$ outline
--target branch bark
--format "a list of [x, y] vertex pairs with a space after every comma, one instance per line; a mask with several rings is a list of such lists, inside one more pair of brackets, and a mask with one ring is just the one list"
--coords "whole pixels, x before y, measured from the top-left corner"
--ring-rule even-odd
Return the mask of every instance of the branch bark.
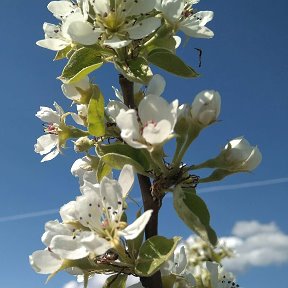
[[[142, 174], [137, 174], [141, 192], [143, 202], [144, 210], [145, 211], [152, 209], [153, 211], [152, 215], [145, 229], [145, 238], [147, 239], [153, 236], [158, 235], [158, 216], [160, 208], [158, 201], [154, 201], [151, 192], [151, 182], [149, 177], [141, 175]], [[121, 88], [125, 104], [130, 108], [135, 108], [133, 87], [133, 83], [127, 79], [122, 75], [119, 75], [119, 81]], [[142, 285], [146, 288], [162, 288], [162, 283], [160, 270], [153, 275], [149, 277], [140, 277]]]

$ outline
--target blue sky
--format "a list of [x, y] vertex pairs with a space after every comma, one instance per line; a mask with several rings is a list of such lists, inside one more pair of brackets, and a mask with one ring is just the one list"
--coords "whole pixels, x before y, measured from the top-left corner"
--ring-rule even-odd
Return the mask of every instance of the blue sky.
[[[221, 122], [205, 130], [192, 146], [186, 158], [188, 163], [199, 162], [217, 154], [226, 142], [232, 138], [243, 135], [253, 144], [258, 145], [263, 154], [263, 161], [260, 167], [252, 173], [233, 176], [219, 183], [200, 186], [205, 188], [217, 185], [228, 185], [288, 177], [287, 151], [288, 97], [287, 93], [288, 61], [288, 41], [286, 13], [288, 6], [287, 1], [277, 1], [264, 3], [260, 0], [224, 1], [203, 0], [198, 5], [199, 10], [213, 10], [216, 18], [208, 25], [215, 33], [215, 37], [210, 41], [191, 39], [185, 48], [179, 48], [179, 54], [191, 65], [197, 66], [197, 53], [194, 48], [203, 49], [202, 66], [199, 70], [202, 76], [198, 79], [180, 79], [162, 72], [167, 82], [165, 97], [170, 100], [177, 98], [183, 103], [191, 103], [196, 93], [206, 89], [214, 89], [219, 91], [222, 97]], [[64, 156], [44, 164], [40, 164], [40, 157], [33, 152], [33, 146], [36, 140], [42, 133], [42, 125], [34, 116], [40, 106], [51, 106], [55, 100], [68, 110], [70, 104], [61, 94], [60, 83], [57, 79], [65, 62], [53, 62], [53, 52], [37, 47], [34, 43], [43, 37], [42, 26], [43, 21], [55, 22], [54, 18], [49, 14], [46, 8], [48, 1], [16, 1], [2, 0], [1, 7], [3, 12], [0, 18], [1, 36], [1, 94], [2, 100], [1, 119], [2, 125], [0, 131], [2, 200], [0, 204], [0, 223], [1, 231], [0, 246], [2, 281], [3, 287], [11, 288], [26, 287], [36, 288], [44, 287], [45, 278], [33, 272], [28, 263], [28, 255], [35, 250], [43, 248], [40, 238], [46, 221], [57, 218], [57, 214], [7, 221], [3, 217], [40, 211], [56, 209], [78, 195], [78, 183], [70, 174], [70, 166], [78, 156], [72, 153], [72, 144], [64, 151]], [[288, 189], [288, 181], [283, 183], [235, 190], [216, 191], [202, 194], [211, 211], [213, 225], [221, 236], [230, 235], [233, 225], [240, 220], [257, 220], [262, 223], [274, 221], [284, 233], [288, 233], [287, 217]], [[251, 269], [239, 276], [239, 283], [246, 287], [258, 287], [267, 288], [272, 286], [286, 287], [285, 273], [288, 268], [287, 262], [285, 265]], [[161, 233], [168, 236], [181, 235], [188, 237], [190, 233], [174, 214], [170, 199], [165, 200], [160, 219]], [[108, 65], [94, 74], [94, 80], [99, 84], [106, 98], [113, 97], [111, 85], [117, 85], [117, 73]], [[63, 273], [46, 285], [47, 288], [60, 287], [71, 278]]]

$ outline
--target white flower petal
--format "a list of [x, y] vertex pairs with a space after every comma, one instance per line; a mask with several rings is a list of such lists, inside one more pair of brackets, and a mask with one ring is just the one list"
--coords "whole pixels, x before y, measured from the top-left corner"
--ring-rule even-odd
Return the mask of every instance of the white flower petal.
[[120, 203], [121, 206], [122, 202], [122, 188], [118, 182], [118, 181], [111, 179], [107, 177], [103, 177], [100, 184], [100, 190], [103, 202], [104, 207], [108, 209], [109, 211], [112, 207], [113, 211], [119, 210], [118, 209]]
[[156, 30], [161, 24], [161, 19], [157, 18], [149, 18], [138, 22], [130, 28], [126, 29], [129, 34], [130, 39], [141, 39], [147, 36]]
[[54, 123], [59, 124], [60, 122], [60, 117], [59, 113], [58, 113], [52, 109], [48, 107], [45, 107], [41, 106], [39, 111], [34, 115], [44, 122], [49, 123]]
[[180, 249], [180, 251], [178, 255], [176, 256], [178, 256], [175, 262], [177, 263], [175, 268], [176, 268], [175, 270], [176, 274], [180, 275], [185, 269], [187, 265], [187, 259], [185, 251], [185, 247], [183, 245]]
[[63, 222], [74, 221], [76, 220], [76, 211], [75, 204], [76, 206], [76, 201], [71, 201], [61, 207], [59, 212]]
[[99, 192], [94, 190], [89, 193], [85, 193], [85, 194], [76, 198], [76, 204], [75, 204], [77, 219], [83, 226], [88, 227], [89, 227], [96, 230], [100, 228], [101, 226], [101, 222], [102, 208], [103, 208], [102, 204], [102, 200], [99, 194]]
[[90, 89], [90, 83], [89, 78], [87, 75], [86, 77], [79, 81], [75, 83], [71, 84], [62, 84], [61, 87], [63, 93], [67, 98], [72, 100], [75, 101], [79, 101], [81, 97], [80, 90], [86, 91]]
[[112, 47], [110, 48], [118, 49], [124, 47], [128, 45], [133, 41], [129, 40], [122, 40], [116, 36], [113, 36], [111, 39], [105, 40], [103, 44]]
[[127, 0], [125, 3], [125, 7], [126, 11], [125, 14], [126, 16], [130, 16], [144, 14], [151, 12], [154, 8], [156, 4], [156, 0], [148, 0], [150, 1], [144, 0], [137, 0], [139, 1], [131, 0]]
[[159, 144], [165, 142], [165, 140], [169, 138], [169, 137], [172, 133], [173, 132], [171, 124], [169, 121], [164, 119], [165, 120], [162, 120], [156, 124], [152, 123], [148, 123], [143, 129], [142, 135], [148, 143], [153, 144], [151, 145]]
[[55, 149], [52, 151], [44, 157], [42, 158], [41, 162], [44, 162], [49, 161], [55, 158], [60, 152], [58, 149]]
[[68, 42], [64, 40], [52, 38], [53, 39], [48, 38], [46, 39], [40, 40], [36, 42], [37, 45], [44, 48], [54, 51], [59, 51], [65, 48], [70, 45], [70, 42]]
[[50, 134], [46, 134], [41, 136], [37, 139], [37, 143], [34, 146], [34, 151], [39, 154], [42, 155], [49, 153], [53, 148], [57, 146], [58, 142], [58, 135]]
[[73, 119], [78, 125], [85, 126], [85, 122], [84, 121], [79, 115], [75, 113], [72, 113], [70, 114]]
[[93, 1], [93, 7], [95, 11], [96, 14], [100, 14], [102, 15], [106, 13], [108, 14], [110, 9], [110, 1], [104, 0], [95, 0], [97, 1]]
[[210, 274], [211, 288], [218, 288], [218, 264], [212, 262], [208, 262], [207, 260], [206, 265], [207, 270], [211, 273]]
[[51, 1], [48, 5], [47, 7], [50, 12], [53, 13], [54, 16], [59, 19], [62, 19], [67, 16], [74, 12], [76, 7], [69, 1]]
[[175, 120], [175, 115], [171, 111], [171, 107], [170, 105], [164, 98], [160, 97], [155, 97], [155, 95], [146, 95], [140, 103], [138, 109], [139, 116], [144, 126], [148, 122], [152, 122], [152, 121], [157, 123], [162, 120], [164, 119], [168, 120], [171, 124], [171, 127]]
[[75, 21], [68, 26], [67, 32], [70, 36], [73, 41], [84, 45], [92, 45], [99, 41], [98, 40], [98, 39], [101, 33], [101, 31], [94, 29], [92, 25], [91, 24], [87, 22]]
[[121, 109], [126, 110], [128, 110], [128, 107], [120, 101], [110, 100], [106, 108], [106, 113], [110, 116], [113, 121], [116, 121], [116, 118], [120, 112]]
[[141, 143], [142, 138], [139, 131], [140, 128], [138, 123], [136, 111], [132, 109], [130, 109], [126, 111], [122, 109], [116, 118], [116, 122], [118, 126], [121, 130], [121, 135], [122, 139], [128, 143], [128, 145], [129, 145], [135, 148], [143, 148], [147, 147], [146, 145]]
[[125, 198], [126, 198], [132, 187], [134, 182], [134, 173], [133, 166], [129, 165], [125, 165], [122, 169], [120, 173], [118, 181], [122, 189], [122, 197]]
[[160, 11], [163, 12], [164, 15], [167, 20], [173, 23], [177, 22], [179, 19], [184, 9], [185, 1], [183, 0], [162, 0]]
[[86, 248], [88, 250], [91, 252], [95, 253], [96, 256], [104, 254], [104, 253], [112, 247], [111, 243], [103, 238], [101, 238], [96, 234], [92, 232], [84, 232], [81, 238], [81, 242]]
[[166, 84], [165, 80], [161, 75], [157, 74], [155, 74], [150, 81], [149, 84], [147, 88], [146, 94], [148, 95], [150, 94], [157, 95], [161, 96], [164, 91]]
[[61, 268], [63, 262], [61, 258], [52, 252], [51, 252], [47, 250], [38, 250], [33, 253], [33, 254], [29, 256], [29, 260], [30, 264], [35, 271], [36, 272], [42, 274], [50, 274], [55, 272], [59, 269]]
[[50, 249], [59, 256], [64, 259], [71, 259], [69, 260], [80, 259], [86, 257], [89, 253], [89, 252], [86, 248], [81, 242], [81, 236], [76, 236], [70, 235], [72, 236], [62, 235], [56, 235], [52, 240], [50, 244]]
[[123, 230], [118, 232], [118, 233], [126, 239], [129, 240], [135, 239], [144, 229], [148, 222], [153, 212], [153, 210], [147, 210], [138, 218], [131, 224], [128, 226]]
[[45, 225], [45, 231], [41, 238], [41, 240], [48, 248], [50, 245], [51, 241], [55, 236], [60, 235], [72, 235], [72, 230], [70, 226], [65, 224], [59, 223], [58, 219], [54, 221], [48, 221]]

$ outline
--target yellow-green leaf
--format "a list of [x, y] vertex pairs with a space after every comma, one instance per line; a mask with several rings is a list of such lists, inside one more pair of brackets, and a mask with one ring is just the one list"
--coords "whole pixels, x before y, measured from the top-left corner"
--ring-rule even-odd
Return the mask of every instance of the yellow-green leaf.
[[179, 237], [175, 237], [171, 239], [166, 238], [161, 236], [153, 236], [144, 242], [140, 249], [138, 257], [136, 260], [136, 265], [135, 269], [136, 273], [140, 276], [144, 276], [146, 277], [152, 275], [159, 270], [161, 265], [170, 258], [176, 247], [181, 238]]
[[104, 98], [98, 86], [94, 85], [93, 86], [93, 93], [88, 106], [88, 130], [90, 134], [95, 136], [97, 137], [104, 136], [105, 134], [105, 124], [104, 119], [105, 115], [104, 110]]
[[101, 58], [101, 53], [97, 50], [89, 48], [84, 47], [75, 51], [64, 68], [60, 77], [59, 77], [64, 83], [69, 84], [80, 81], [82, 79], [87, 75], [93, 71], [101, 67], [103, 63], [102, 56]]
[[151, 63], [169, 72], [182, 77], [193, 78], [199, 76], [199, 74], [195, 71], [190, 66], [186, 65], [184, 61], [180, 59], [180, 58], [170, 51], [165, 49], [162, 49], [158, 48], [160, 49], [155, 49], [148, 54], [147, 60]]

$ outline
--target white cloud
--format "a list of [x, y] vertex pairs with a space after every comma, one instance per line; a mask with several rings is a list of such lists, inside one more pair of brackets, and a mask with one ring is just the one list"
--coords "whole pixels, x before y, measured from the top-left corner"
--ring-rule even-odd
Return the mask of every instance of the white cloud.
[[[90, 279], [89, 281], [88, 288], [102, 287], [109, 276], [100, 274], [99, 274]], [[83, 283], [79, 283], [75, 281], [70, 281], [63, 286], [63, 288], [83, 288]], [[127, 287], [134, 284], [139, 282], [139, 278], [129, 275], [127, 281]]]
[[226, 245], [236, 251], [236, 257], [229, 259], [225, 259], [223, 262], [225, 269], [235, 272], [241, 272], [251, 267], [274, 265], [282, 264], [288, 262], [288, 235], [284, 234], [275, 223], [263, 224], [256, 221], [242, 221], [235, 224], [232, 231], [232, 236], [220, 238], [220, 243], [225, 241]]

